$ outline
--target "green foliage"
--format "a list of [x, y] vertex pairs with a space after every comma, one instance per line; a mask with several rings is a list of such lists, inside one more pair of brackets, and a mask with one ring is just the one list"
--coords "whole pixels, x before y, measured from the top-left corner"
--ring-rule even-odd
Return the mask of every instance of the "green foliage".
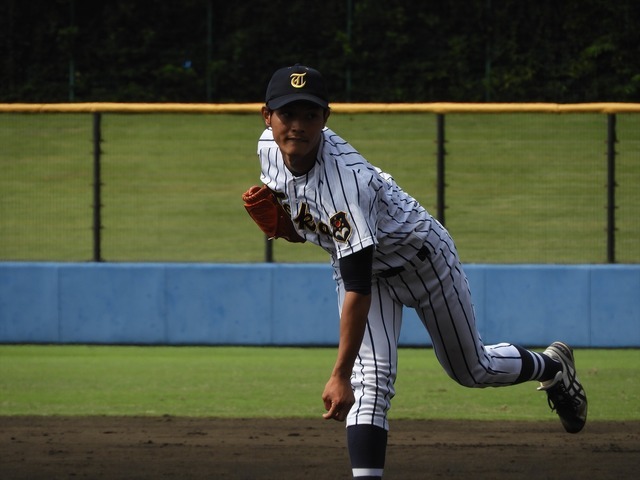
[[550, 2], [455, 0], [444, 2], [418, 2], [411, 0], [333, 0], [322, 2], [271, 0], [267, 2], [225, 2], [210, 0], [184, 0], [176, 3], [145, 0], [86, 2], [75, 0], [32, 0], [28, 2], [6, 0], [0, 15], [0, 43], [5, 53], [0, 60], [0, 101], [48, 102], [69, 100], [92, 101], [252, 102], [261, 100], [270, 74], [281, 66], [301, 62], [319, 68], [328, 78], [333, 100], [400, 102], [435, 101], [550, 101], [554, 102], [633, 101], [640, 99], [639, 63], [640, 5], [636, 0], [612, 2], [606, 0]]
[[[330, 348], [199, 347], [75, 346], [6, 346], [0, 346], [0, 415], [158, 415], [233, 417], [319, 417], [323, 412], [321, 394], [335, 359], [335, 350]], [[536, 391], [534, 382], [507, 388], [469, 389], [459, 386], [444, 374], [431, 349], [401, 349], [396, 397], [390, 414], [392, 418], [514, 420], [557, 420], [547, 406], [545, 395]], [[576, 359], [580, 376], [589, 396], [589, 420], [640, 420], [640, 384], [637, 380], [640, 350], [576, 350]]]

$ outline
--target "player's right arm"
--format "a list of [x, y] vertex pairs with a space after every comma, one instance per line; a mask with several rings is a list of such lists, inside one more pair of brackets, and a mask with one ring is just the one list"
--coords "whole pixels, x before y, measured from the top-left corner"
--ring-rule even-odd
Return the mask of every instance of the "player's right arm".
[[345, 290], [345, 296], [341, 310], [339, 343], [336, 361], [330, 378], [325, 387], [322, 398], [327, 412], [322, 416], [326, 419], [344, 420], [354, 402], [354, 397], [350, 379], [354, 363], [360, 348], [365, 331], [371, 302], [371, 282], [372, 262], [374, 247], [370, 246], [360, 251], [340, 259], [340, 270]]
[[355, 401], [350, 379], [354, 363], [361, 345], [366, 326], [371, 300], [371, 295], [364, 295], [359, 293], [346, 291], [341, 314], [339, 343], [336, 361], [331, 375], [323, 393], [324, 406], [327, 412], [322, 416], [326, 419], [344, 420]]

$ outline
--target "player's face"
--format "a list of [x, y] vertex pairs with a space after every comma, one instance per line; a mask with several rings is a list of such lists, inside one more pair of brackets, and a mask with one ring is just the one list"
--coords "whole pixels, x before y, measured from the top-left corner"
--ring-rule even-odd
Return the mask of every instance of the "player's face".
[[270, 111], [264, 107], [262, 111], [266, 125], [272, 128], [274, 139], [281, 151], [286, 165], [294, 174], [304, 174], [314, 166], [322, 131], [329, 116], [329, 111], [313, 103], [304, 101], [298, 101], [286, 105], [274, 111]]

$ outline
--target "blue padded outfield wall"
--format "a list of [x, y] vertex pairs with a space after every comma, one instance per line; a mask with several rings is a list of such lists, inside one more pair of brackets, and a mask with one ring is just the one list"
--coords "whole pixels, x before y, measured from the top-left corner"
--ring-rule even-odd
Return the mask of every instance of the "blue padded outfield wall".
[[[336, 345], [338, 337], [338, 316], [334, 283], [329, 265], [303, 264], [206, 264], [18, 263], [0, 263], [0, 343], [71, 343], [94, 344], [205, 345]], [[529, 346], [544, 346], [559, 338], [576, 347], [640, 347], [640, 265], [467, 265], [466, 269], [473, 294], [479, 329], [486, 344], [506, 341]], [[430, 345], [429, 337], [413, 311], [406, 309], [400, 344], [407, 346]]]

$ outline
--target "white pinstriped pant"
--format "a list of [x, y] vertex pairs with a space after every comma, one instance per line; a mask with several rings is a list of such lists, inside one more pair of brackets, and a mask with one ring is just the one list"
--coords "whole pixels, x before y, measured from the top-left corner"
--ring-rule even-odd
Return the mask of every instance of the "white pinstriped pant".
[[[347, 426], [358, 424], [369, 424], [388, 429], [387, 412], [395, 392], [394, 385], [397, 372], [397, 347], [402, 321], [402, 305], [415, 309], [429, 333], [437, 359], [450, 377], [460, 384], [468, 387], [511, 386], [520, 374], [522, 363], [520, 354], [515, 347], [507, 343], [485, 346], [477, 332], [470, 291], [452, 239], [446, 230], [435, 219], [426, 241], [429, 254], [424, 261], [415, 258], [405, 266], [406, 270], [390, 278], [375, 278], [372, 285], [372, 298], [367, 327], [351, 379], [356, 401], [347, 419]], [[344, 297], [344, 288], [338, 280], [338, 297], [341, 310]]]

